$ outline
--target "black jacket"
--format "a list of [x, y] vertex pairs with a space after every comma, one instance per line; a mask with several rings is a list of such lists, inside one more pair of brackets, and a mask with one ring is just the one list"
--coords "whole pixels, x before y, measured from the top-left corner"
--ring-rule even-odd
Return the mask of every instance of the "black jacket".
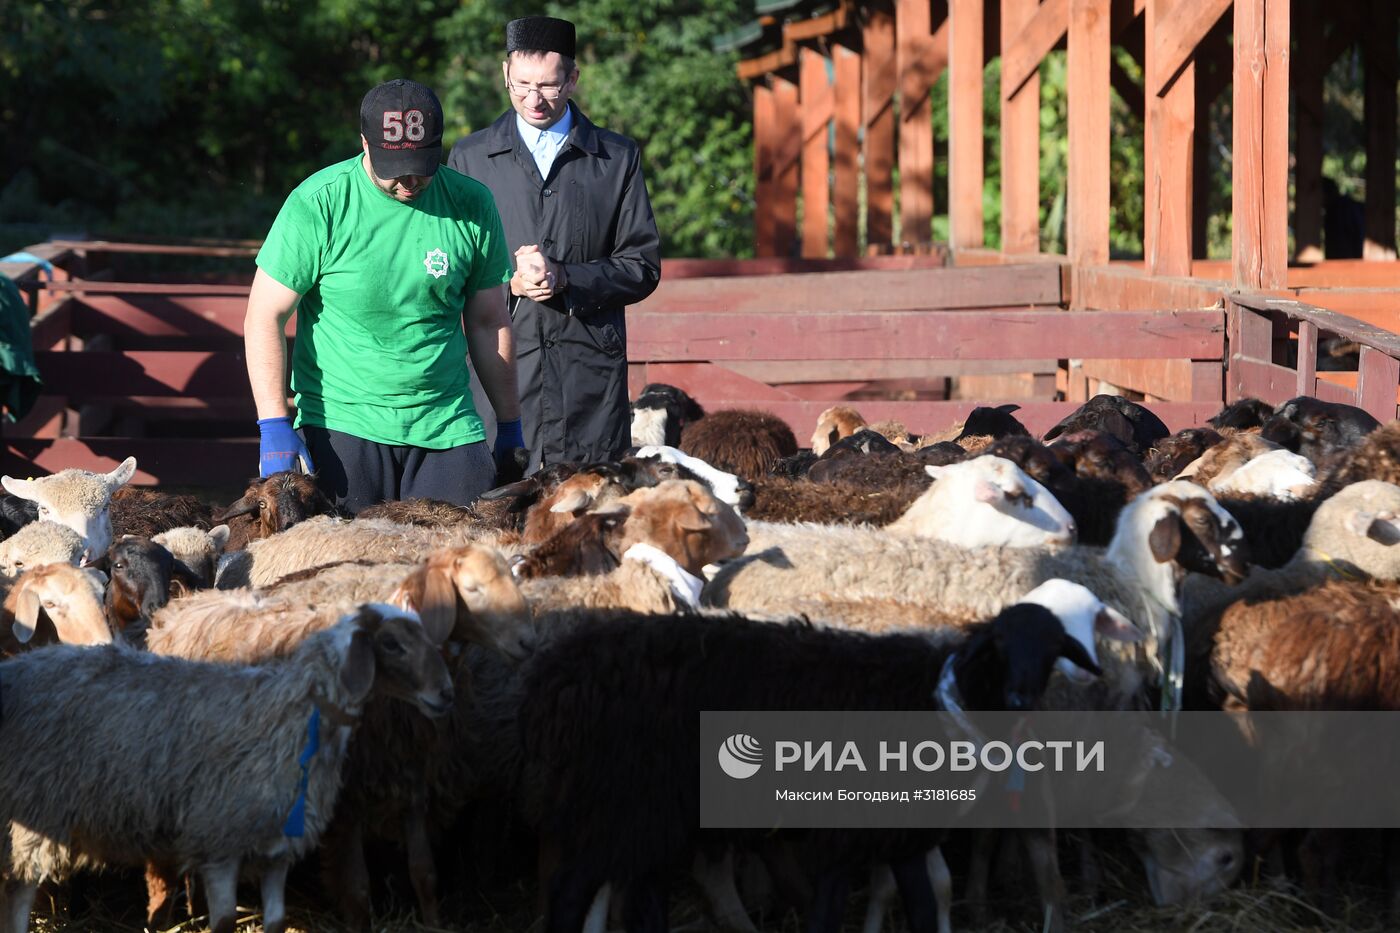
[[573, 125], [546, 178], [542, 178], [518, 131], [515, 111], [509, 110], [493, 124], [455, 143], [447, 164], [487, 185], [494, 195], [512, 255], [520, 245], [537, 244], [548, 258], [564, 263], [568, 291], [543, 304], [511, 296], [525, 442], [531, 451], [532, 467], [564, 461], [609, 459], [630, 445], [624, 306], [644, 299], [655, 289], [660, 277], [659, 238], [641, 170], [639, 148], [633, 140], [593, 125], [572, 102]]

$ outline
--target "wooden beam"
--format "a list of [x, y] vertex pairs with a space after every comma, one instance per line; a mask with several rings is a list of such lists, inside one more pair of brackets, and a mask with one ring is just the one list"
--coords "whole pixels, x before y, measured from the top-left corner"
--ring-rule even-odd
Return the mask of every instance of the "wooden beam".
[[[1322, 178], [1325, 69], [1322, 44], [1316, 41], [1301, 41], [1297, 44], [1291, 75], [1295, 104], [1294, 182], [1295, 198], [1293, 217], [1294, 247], [1292, 255], [1298, 262], [1315, 262], [1323, 259], [1322, 224], [1323, 201]], [[1299, 36], [1316, 37], [1324, 34], [1322, 0], [1294, 0], [1293, 26]]]
[[896, 0], [896, 28], [900, 110], [898, 138], [899, 155], [901, 240], [910, 247], [931, 240], [931, 223], [934, 210], [933, 193], [934, 154], [932, 128], [931, 85], [948, 63], [948, 25], [946, 10], [935, 34], [929, 0]]
[[861, 74], [862, 62], [860, 54], [842, 45], [834, 45], [833, 49], [834, 71], [833, 107], [835, 127], [834, 164], [832, 191], [834, 211], [833, 252], [836, 257], [855, 257], [858, 252], [859, 200], [859, 136], [861, 117]]
[[802, 137], [801, 184], [803, 207], [801, 242], [802, 256], [809, 258], [825, 258], [828, 254], [828, 228], [830, 199], [829, 186], [830, 159], [828, 141], [833, 94], [828, 70], [829, 60], [817, 50], [803, 47], [800, 52], [801, 132]]
[[1071, 0], [1069, 29], [1067, 94], [1069, 99], [1068, 128], [1069, 168], [1068, 191], [1068, 255], [1073, 264], [1079, 267], [1107, 262], [1109, 256], [1110, 128], [1109, 75], [1111, 9], [1110, 0]]
[[773, 212], [775, 217], [771, 255], [784, 256], [792, 255], [796, 244], [797, 204], [799, 173], [796, 154], [801, 151], [801, 115], [798, 85], [780, 77], [771, 78], [774, 94], [775, 156]]
[[[1040, 80], [1037, 68], [1017, 87], [1012, 87], [1012, 79], [1007, 69], [1008, 59], [1004, 54], [1001, 75], [1001, 134], [1002, 250], [1008, 254], [1033, 253], [1039, 250], [1039, 212]], [[1037, 5], [1037, 0], [1001, 0], [1002, 14], [1001, 39], [1003, 48], [1009, 48], [1015, 37], [1024, 34], [1026, 25], [1046, 7]]]
[[1234, 284], [1241, 289], [1276, 289], [1284, 286], [1287, 269], [1288, 79], [1289, 0], [1236, 0], [1234, 7], [1234, 81], [1232, 191]]
[[893, 169], [895, 146], [895, 123], [892, 103], [897, 85], [898, 72], [896, 66], [894, 16], [886, 10], [874, 9], [862, 28], [862, 42], [865, 54], [862, 59], [862, 119], [864, 127], [864, 171], [866, 183], [866, 227], [868, 248], [893, 243]]
[[949, 201], [950, 245], [955, 249], [981, 247], [984, 241], [982, 196], [984, 180], [983, 145], [984, 0], [951, 0], [949, 11], [950, 45], [949, 106]]
[[761, 82], [753, 87], [754, 162], [755, 184], [755, 255], [761, 258], [776, 256], [777, 204], [777, 182], [775, 170], [778, 130], [774, 90]]
[[807, 313], [802, 315], [725, 312], [697, 312], [683, 315], [629, 311], [628, 356], [639, 362], [752, 360], [757, 359], [813, 360], [825, 356], [877, 359], [1022, 359], [1041, 356], [1080, 357], [1088, 346], [1112, 347], [1115, 356], [1126, 359], [1221, 359], [1223, 351], [1224, 321], [1221, 311], [1121, 312], [1017, 311], [971, 314], [959, 311]]
[[[1149, 36], [1148, 41], [1156, 62], [1148, 88], [1151, 93], [1160, 94], [1166, 86], [1187, 63], [1210, 30], [1230, 6], [1231, 0], [1172, 0], [1170, 10], [1162, 9], [1157, 12], [1159, 21], [1155, 37]], [[1149, 5], [1156, 0], [1149, 0]]]
[[[1153, 77], [1146, 82], [1153, 92], [1147, 95], [1145, 133], [1145, 212], [1144, 253], [1148, 272], [1154, 275], [1187, 276], [1191, 274], [1193, 228], [1195, 135], [1197, 124], [1195, 109], [1196, 66], [1193, 58], [1178, 71], [1176, 79], [1164, 87]], [[1163, 32], [1175, 28], [1170, 10], [1176, 3], [1172, 0], [1148, 0], [1146, 15], [1146, 75], [1160, 75], [1165, 64], [1160, 60]]]
[[1364, 259], [1388, 261], [1396, 259], [1395, 224], [1396, 219], [1397, 77], [1397, 7], [1394, 0], [1370, 0], [1368, 21], [1363, 33], [1363, 47], [1365, 63], [1365, 123], [1367, 140], [1366, 185], [1366, 238], [1362, 253]]
[[740, 80], [753, 80], [760, 79], [796, 64], [797, 50], [795, 46], [786, 42], [780, 49], [752, 59], [738, 61], [736, 65], [736, 73]]
[[851, 8], [850, 0], [844, 0], [836, 10], [822, 15], [784, 24], [783, 29], [784, 39], [795, 43], [828, 36], [845, 28], [847, 24]]
[[[1066, 34], [1069, 22], [1070, 0], [1045, 0], [1039, 4], [1015, 5], [1022, 18], [1017, 28], [1003, 32], [1002, 75], [1002, 95], [1004, 101], [1017, 94], [1025, 83], [1038, 73], [1038, 68], [1046, 56]], [[1029, 17], [1025, 17], [1025, 8], [1032, 11]], [[1005, 41], [1009, 31], [1011, 35], [1011, 42]], [[1007, 9], [1004, 5], [1003, 10], [1004, 24]]]
[[669, 280], [664, 276], [651, 295], [628, 310], [680, 314], [709, 311], [740, 311], [785, 313], [815, 311], [917, 311], [940, 309], [1059, 307], [1062, 297], [1059, 268], [1050, 264], [1027, 264], [1015, 266], [922, 269], [894, 272], [880, 270], [720, 277]]

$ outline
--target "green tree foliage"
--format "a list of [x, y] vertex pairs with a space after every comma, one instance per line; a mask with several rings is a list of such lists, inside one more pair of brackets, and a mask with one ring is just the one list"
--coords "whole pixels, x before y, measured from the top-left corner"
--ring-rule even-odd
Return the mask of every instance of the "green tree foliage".
[[674, 0], [646, 4], [599, 0], [533, 11], [495, 0], [13, 0], [0, 4], [0, 216], [0, 248], [9, 249], [53, 234], [80, 230], [103, 236], [262, 237], [286, 193], [311, 172], [358, 149], [357, 105], [364, 92], [379, 81], [403, 74], [436, 88], [447, 111], [446, 143], [491, 121], [507, 107], [500, 71], [505, 21], [526, 12], [548, 12], [568, 17], [580, 25], [581, 104], [594, 121], [640, 139], [666, 255], [735, 255], [751, 251], [752, 180], [748, 98], [734, 75], [734, 56], [712, 53], [709, 39], [750, 12], [745, 0]]

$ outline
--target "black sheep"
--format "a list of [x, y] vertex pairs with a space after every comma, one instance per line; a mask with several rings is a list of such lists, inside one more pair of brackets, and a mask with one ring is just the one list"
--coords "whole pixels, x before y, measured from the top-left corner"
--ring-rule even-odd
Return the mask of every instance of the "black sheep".
[[[527, 813], [539, 818], [542, 842], [563, 857], [548, 887], [547, 931], [578, 931], [600, 886], [627, 887], [626, 928], [632, 933], [666, 930], [667, 884], [688, 866], [698, 845], [715, 841], [699, 832], [699, 713], [703, 710], [903, 710], [929, 707], [948, 658], [967, 709], [1026, 709], [1038, 702], [1059, 657], [1097, 674], [1098, 666], [1055, 614], [1040, 606], [1017, 604], [993, 619], [938, 642], [917, 635], [871, 636], [794, 624], [778, 625], [731, 617], [657, 619], [625, 613], [562, 638], [533, 661], [520, 714]], [[924, 866], [924, 855], [941, 837], [941, 830], [823, 834], [808, 847], [816, 882], [807, 929], [825, 931], [839, 929], [849, 874], [879, 860], [893, 866], [912, 931], [933, 930], [937, 908]]]

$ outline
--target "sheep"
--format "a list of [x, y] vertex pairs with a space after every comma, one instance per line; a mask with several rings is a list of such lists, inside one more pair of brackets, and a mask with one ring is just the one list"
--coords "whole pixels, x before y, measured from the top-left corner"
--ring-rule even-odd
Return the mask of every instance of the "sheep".
[[[719, 500], [737, 509], [744, 509], [753, 504], [754, 496], [752, 483], [734, 474], [716, 468], [704, 460], [670, 446], [645, 446], [637, 450], [632, 459], [639, 461], [657, 461], [676, 465], [681, 470], [674, 478], [695, 479], [705, 483]], [[673, 478], [657, 473], [660, 478]]]
[[107, 555], [110, 573], [104, 601], [104, 607], [108, 623], [114, 634], [120, 635], [133, 645], [143, 645], [146, 632], [156, 611], [173, 597], [183, 595], [199, 588], [199, 579], [195, 573], [178, 561], [163, 547], [146, 538], [127, 535], [112, 545]]
[[575, 578], [551, 577], [530, 580], [521, 586], [536, 613], [573, 607], [598, 608], [619, 607], [641, 612], [667, 613], [696, 607], [705, 567], [740, 555], [749, 542], [744, 523], [730, 507], [714, 498], [703, 486], [692, 481], [671, 481], [654, 488], [638, 490], [593, 517], [598, 521], [617, 514], [626, 518], [619, 531], [615, 533], [620, 564], [607, 575]]
[[896, 454], [902, 452], [900, 448], [883, 435], [868, 428], [860, 428], [853, 433], [842, 438], [829, 446], [818, 460], [832, 460], [840, 458], [849, 458], [856, 455], [885, 454]]
[[[1001, 545], [1014, 548], [1072, 544], [1075, 538], [1075, 525], [1070, 515], [1048, 490], [1009, 461], [996, 457], [985, 456], [945, 467], [925, 466], [925, 470], [936, 482], [917, 499], [901, 517], [886, 528], [889, 533], [900, 536], [924, 536], [963, 546]], [[991, 507], [966, 511], [971, 502]]]
[[[1117, 527], [1118, 516], [1131, 494], [1123, 483], [1102, 471], [1092, 471], [1090, 457], [1079, 457], [1073, 465], [1067, 465], [1054, 450], [1027, 436], [1012, 436], [996, 440], [985, 448], [984, 455], [1001, 457], [1014, 463], [1049, 490], [1074, 518], [1080, 543], [1106, 546]], [[1085, 466], [1087, 475], [1079, 476], [1073, 468], [1081, 463]]]
[[1226, 492], [1217, 495], [1217, 500], [1222, 507], [1238, 520], [1244, 532], [1252, 564], [1266, 568], [1276, 568], [1288, 562], [1298, 550], [1315, 513], [1325, 499], [1319, 497], [1296, 499], [1281, 499], [1276, 497], [1251, 494], [1242, 495]]
[[1124, 493], [1124, 498], [1130, 498], [1153, 484], [1151, 477], [1139, 459], [1117, 437], [1092, 431], [1082, 431], [1060, 435], [1048, 449], [1082, 480], [1108, 484]]
[[897, 420], [888, 419], [868, 425], [868, 430], [884, 437], [898, 448], [901, 452], [910, 453], [915, 451], [919, 437], [912, 434], [904, 423]]
[[52, 563], [32, 568], [20, 576], [8, 593], [0, 610], [0, 654], [12, 654], [21, 648], [35, 648], [54, 640], [69, 644], [90, 645], [110, 643], [112, 639], [103, 608], [103, 590], [107, 579], [101, 571], [91, 568], [76, 568], [68, 564]]
[[769, 476], [791, 479], [797, 479], [806, 475], [810, 469], [820, 458], [809, 449], [805, 449], [787, 457], [779, 458], [769, 469]]
[[[566, 462], [544, 467], [528, 477], [489, 490], [472, 503], [471, 509], [485, 526], [499, 530], [521, 531], [526, 511], [543, 497], [549, 495], [563, 481], [578, 471], [581, 464]], [[406, 523], [446, 526], [457, 523], [437, 520], [421, 521], [414, 507], [402, 511], [387, 504], [364, 516], [385, 518]]]
[[338, 514], [334, 505], [318, 487], [313, 477], [294, 471], [282, 471], [249, 483], [243, 496], [214, 518], [216, 522], [229, 524], [230, 535], [225, 547], [226, 552], [242, 550], [252, 541], [269, 537], [315, 515]]
[[[911, 709], [930, 704], [942, 675], [948, 671], [966, 709], [1028, 709], [1036, 702], [1059, 656], [1096, 675], [1098, 668], [1065, 622], [1043, 606], [1016, 606], [958, 637], [868, 636], [740, 619], [673, 619], [660, 626], [627, 614], [560, 638], [533, 660], [520, 713], [520, 733], [524, 738], [525, 807], [565, 858], [550, 885], [546, 930], [577, 930], [602, 884], [627, 885], [628, 928], [664, 929], [667, 877], [684, 869], [697, 842], [698, 711], [705, 709]], [[925, 853], [938, 837], [937, 831], [882, 834], [875, 847], [905, 884], [910, 928], [931, 931], [936, 909], [925, 871]], [[840, 922], [851, 839], [814, 833], [811, 854], [822, 860], [818, 896], [813, 899], [807, 929], [836, 929]], [[639, 750], [646, 749], [647, 767], [627, 768]], [[852, 670], [881, 671], [879, 676], [854, 676]], [[1011, 657], [989, 649], [994, 638]], [[637, 718], [637, 708], [658, 712]]]
[[1316, 470], [1311, 461], [1300, 455], [1281, 449], [1267, 452], [1251, 459], [1223, 480], [1218, 480], [1208, 486], [1216, 493], [1252, 493], [1282, 499], [1300, 499], [1311, 493], [1316, 485]]
[[1355, 406], [1326, 402], [1303, 395], [1280, 404], [1261, 429], [1261, 436], [1307, 458], [1320, 468], [1324, 468], [1331, 459], [1357, 446], [1367, 434], [1380, 427], [1380, 423], [1366, 411]]
[[1245, 398], [1229, 404], [1207, 422], [1213, 428], [1222, 432], [1226, 429], [1239, 430], [1261, 429], [1263, 425], [1274, 413], [1274, 407], [1257, 398]]
[[813, 453], [820, 457], [834, 443], [853, 434], [867, 425], [866, 419], [856, 410], [848, 406], [834, 406], [826, 409], [819, 415], [811, 438], [810, 447]]
[[512, 568], [516, 578], [524, 580], [555, 576], [588, 576], [604, 574], [616, 568], [620, 559], [616, 540], [627, 516], [626, 512], [613, 511], [605, 513], [584, 514], [517, 559]]
[[1146, 407], [1119, 396], [1101, 394], [1093, 397], [1073, 413], [1045, 433], [1044, 440], [1048, 442], [1061, 435], [1084, 430], [1092, 430], [1112, 435], [1122, 442], [1139, 459], [1161, 439], [1170, 435], [1164, 423]]
[[796, 453], [798, 445], [790, 427], [780, 419], [766, 412], [734, 409], [726, 409], [710, 413], [704, 418], [687, 426], [682, 435], [680, 449], [691, 456], [697, 457], [718, 468], [736, 474], [751, 483], [764, 476], [778, 459]]
[[152, 538], [153, 542], [167, 549], [174, 558], [192, 571], [198, 582], [197, 587], [206, 588], [214, 586], [217, 562], [228, 541], [230, 531], [228, 525], [218, 525], [208, 530], [191, 527], [178, 527], [161, 532]]
[[[1159, 665], [1177, 676], [1180, 672], [1178, 580], [1184, 569], [1212, 573], [1236, 582], [1249, 571], [1240, 525], [1199, 485], [1176, 480], [1144, 492], [1121, 512], [1117, 531], [1105, 550], [1081, 546], [1057, 551], [1038, 548], [937, 546], [857, 529], [749, 524], [750, 546], [745, 556], [722, 567], [706, 586], [701, 600], [705, 605], [746, 612], [787, 613], [794, 597], [816, 602], [886, 600], [937, 609], [942, 620], [970, 620], [996, 613], [1047, 579], [1059, 577], [1082, 583], [1152, 635]], [[1164, 699], [1174, 704], [1179, 685], [1174, 681]], [[1125, 670], [1124, 691], [1132, 685]]]
[[867, 456], [823, 459], [813, 464], [806, 477], [814, 483], [860, 486], [871, 489], [908, 486], [910, 502], [930, 484], [931, 479], [924, 469], [927, 464], [918, 456], [903, 452], [891, 454], [874, 454]]
[[476, 509], [429, 498], [412, 498], [405, 500], [391, 500], [375, 504], [360, 510], [355, 517], [367, 519], [377, 518], [399, 523], [431, 528], [442, 528], [481, 524], [485, 527], [491, 527], [480, 523]]
[[1227, 437], [1220, 443], [1207, 448], [1198, 458], [1185, 466], [1174, 478], [1191, 479], [1211, 489], [1218, 482], [1222, 482], [1250, 460], [1266, 453], [1283, 449], [1280, 445], [1255, 434], [1238, 434]]
[[171, 602], [157, 612], [146, 639], [150, 651], [197, 659], [252, 663], [288, 653], [311, 632], [332, 624], [338, 615], [357, 603], [382, 601], [418, 613], [435, 641], [449, 637], [480, 642], [512, 655], [517, 652], [513, 628], [527, 609], [502, 557], [492, 549], [471, 543], [432, 551], [419, 563], [360, 563], [348, 561], [320, 569], [314, 575], [282, 581], [264, 590], [203, 591]]
[[1322, 495], [1330, 494], [1349, 484], [1363, 480], [1380, 480], [1392, 483], [1400, 483], [1400, 421], [1393, 421], [1368, 434], [1353, 448], [1338, 458], [1321, 477]]
[[67, 469], [40, 479], [19, 480], [8, 476], [0, 477], [0, 485], [12, 495], [35, 502], [39, 520], [50, 520], [68, 527], [84, 539], [83, 563], [92, 563], [106, 553], [113, 536], [110, 512], [110, 502], [115, 491], [131, 479], [136, 469], [135, 457], [130, 457], [106, 474], [77, 469]]
[[679, 445], [682, 432], [685, 426], [706, 416], [703, 407], [680, 388], [662, 383], [646, 384], [631, 405], [631, 437], [633, 446], [662, 445], [674, 447]]
[[1198, 669], [1200, 661], [1209, 654], [1220, 613], [1237, 600], [1271, 599], [1303, 591], [1332, 579], [1355, 580], [1400, 580], [1400, 495], [1400, 487], [1376, 480], [1367, 480], [1350, 485], [1317, 506], [1297, 554], [1277, 569], [1256, 570], [1238, 586], [1228, 587], [1198, 574], [1188, 575], [1183, 582], [1180, 601], [1182, 620], [1187, 640], [1187, 663]]
[[1029, 431], [1011, 414], [1020, 407], [1012, 403], [995, 407], [979, 406], [974, 408], [962, 423], [960, 429], [950, 441], [965, 449], [977, 448], [980, 452], [991, 441], [1014, 436], [1029, 436]]
[[235, 923], [235, 889], [242, 862], [262, 868], [263, 927], [272, 933], [286, 930], [283, 888], [289, 865], [315, 846], [335, 806], [348, 738], [371, 691], [404, 698], [429, 717], [443, 714], [454, 702], [446, 667], [414, 617], [392, 607], [367, 605], [302, 644], [286, 663], [256, 667], [209, 664], [148, 654], [117, 646], [86, 648], [53, 645], [0, 663], [0, 687], [5, 715], [0, 721], [0, 760], [26, 762], [25, 768], [0, 769], [0, 824], [9, 826], [0, 867], [12, 933], [23, 933], [37, 884], [89, 866], [158, 864], [202, 873], [207, 888], [211, 926], [215, 933], [232, 933]]
[[35, 502], [5, 493], [0, 495], [0, 541], [12, 535], [25, 525], [38, 520], [38, 506]]
[[50, 563], [80, 564], [90, 552], [90, 543], [69, 526], [45, 519], [26, 525], [13, 535], [0, 543], [0, 574], [13, 578], [27, 569]]
[[127, 534], [150, 538], [170, 529], [182, 527], [209, 528], [212, 523], [212, 508], [206, 503], [191, 494], [173, 495], [153, 488], [125, 485], [113, 492], [111, 503], [111, 517], [114, 539]]
[[1222, 442], [1225, 438], [1215, 431], [1207, 428], [1188, 428], [1159, 441], [1148, 452], [1142, 464], [1154, 482], [1162, 482], [1176, 477], [1190, 464], [1212, 447]]

